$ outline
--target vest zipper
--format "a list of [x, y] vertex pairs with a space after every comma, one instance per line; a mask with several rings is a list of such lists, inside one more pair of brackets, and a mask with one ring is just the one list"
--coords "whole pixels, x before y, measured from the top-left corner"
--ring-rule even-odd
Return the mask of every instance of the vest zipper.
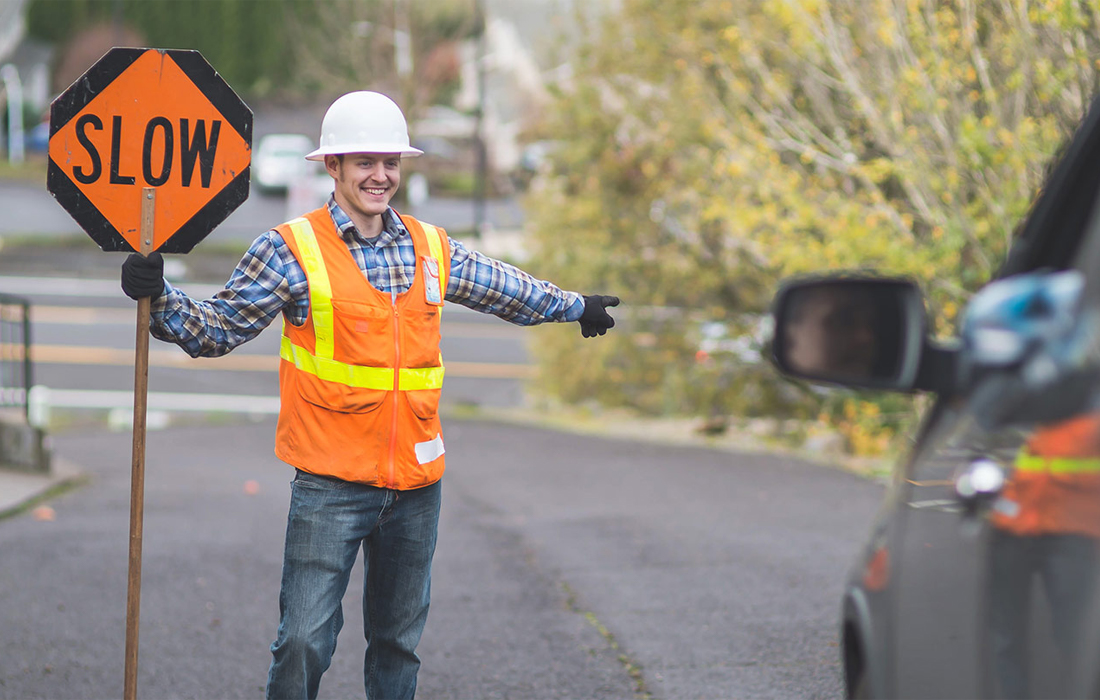
[[393, 401], [393, 406], [389, 453], [388, 478], [388, 488], [395, 489], [395, 466], [396, 454], [399, 404], [400, 400], [399, 393], [399, 378], [401, 363], [401, 349], [399, 331], [399, 311], [397, 305], [396, 293], [391, 290], [391, 300], [393, 312], [393, 324], [395, 351]]

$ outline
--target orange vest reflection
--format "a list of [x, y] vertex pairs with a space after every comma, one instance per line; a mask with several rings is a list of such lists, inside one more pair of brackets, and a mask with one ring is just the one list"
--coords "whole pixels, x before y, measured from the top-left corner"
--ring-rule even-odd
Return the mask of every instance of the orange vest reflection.
[[993, 511], [992, 524], [999, 529], [1021, 536], [1048, 534], [1078, 534], [1100, 538], [1100, 412], [1077, 417], [1036, 431], [1017, 455], [1014, 474], [1005, 487], [1002, 498]]

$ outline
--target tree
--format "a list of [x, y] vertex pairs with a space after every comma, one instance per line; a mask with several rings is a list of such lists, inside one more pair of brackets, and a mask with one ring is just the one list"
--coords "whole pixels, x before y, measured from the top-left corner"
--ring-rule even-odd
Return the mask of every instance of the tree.
[[480, 31], [472, 3], [467, 0], [438, 0], [428, 3], [405, 0], [297, 0], [296, 41], [292, 44], [296, 67], [294, 78], [306, 90], [334, 96], [351, 90], [370, 89], [386, 93], [398, 101], [409, 116], [415, 114], [419, 107], [435, 103], [442, 92], [458, 81], [457, 44]]
[[[584, 31], [586, 40], [573, 58], [571, 80], [560, 87], [542, 132], [563, 144], [531, 199], [543, 273], [570, 284], [618, 289], [631, 308], [675, 308], [676, 313], [634, 315], [630, 332], [601, 345], [545, 349], [544, 387], [573, 401], [598, 388], [612, 402], [638, 401], [646, 411], [668, 410], [668, 394], [645, 387], [691, 386], [686, 377], [698, 371], [692, 330], [701, 319], [734, 325], [764, 312], [779, 278], [815, 270], [865, 268], [917, 278], [929, 294], [936, 328], [946, 331], [970, 293], [999, 267], [1016, 226], [1039, 188], [1046, 162], [1079, 121], [1097, 87], [1100, 5], [1097, 0], [988, 1], [874, 0], [623, 0], [620, 11]], [[768, 388], [777, 380], [758, 366], [732, 363], [721, 404], [744, 413], [760, 409], [759, 400], [788, 396]], [[592, 370], [562, 373], [552, 357], [577, 357], [577, 353], [597, 353], [618, 372], [608, 373], [596, 361], [579, 364]], [[780, 410], [814, 412], [821, 400], [784, 400]], [[688, 390], [674, 407], [701, 410]], [[639, 353], [633, 345], [638, 332], [655, 351]]]
[[112, 46], [145, 45], [161, 48], [197, 49], [235, 90], [247, 96], [262, 96], [278, 88], [286, 88], [285, 77], [290, 73], [291, 63], [287, 46], [293, 42], [288, 10], [304, 0], [177, 0], [154, 2], [147, 0], [31, 0], [26, 11], [30, 35], [58, 44], [63, 56], [55, 76], [55, 88], [61, 90], [78, 77]]

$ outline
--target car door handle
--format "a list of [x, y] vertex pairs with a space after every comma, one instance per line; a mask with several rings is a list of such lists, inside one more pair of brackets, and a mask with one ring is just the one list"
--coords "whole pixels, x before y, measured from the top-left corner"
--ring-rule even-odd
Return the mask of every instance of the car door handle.
[[956, 472], [954, 482], [956, 497], [970, 514], [990, 505], [1000, 496], [1007, 479], [1005, 467], [996, 460], [986, 457], [981, 457], [970, 462]]

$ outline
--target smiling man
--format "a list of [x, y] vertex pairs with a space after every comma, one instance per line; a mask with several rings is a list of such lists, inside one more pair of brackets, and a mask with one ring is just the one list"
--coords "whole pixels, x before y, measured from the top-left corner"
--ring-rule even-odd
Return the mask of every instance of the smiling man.
[[382, 215], [386, 213], [390, 200], [400, 184], [400, 155], [376, 153], [355, 153], [324, 156], [326, 168], [335, 181], [335, 197], [352, 220], [367, 238], [376, 238], [383, 228]]
[[405, 118], [397, 105], [381, 93], [361, 91], [338, 97], [323, 118], [319, 148], [305, 157], [323, 161], [335, 187], [327, 205], [264, 233], [250, 247], [222, 291], [206, 301], [196, 301], [164, 281], [161, 255], [130, 255], [122, 267], [122, 288], [130, 298], [152, 297], [151, 334], [178, 345], [192, 356], [220, 356], [254, 337], [280, 315], [284, 317], [280, 370], [281, 409], [275, 439], [275, 454], [295, 469], [286, 534], [278, 629], [267, 684], [268, 698], [316, 698], [322, 674], [329, 666], [343, 620], [341, 604], [359, 548], [364, 552], [365, 691], [368, 698], [413, 698], [420, 661], [415, 653], [427, 616], [445, 453], [437, 407], [445, 369], [440, 354], [440, 317], [445, 299], [520, 325], [577, 321], [585, 338], [603, 334], [615, 324], [605, 307], [618, 305], [617, 297], [570, 292], [467, 248], [436, 227], [398, 213], [388, 205], [400, 185], [401, 161], [423, 153], [410, 145]]

